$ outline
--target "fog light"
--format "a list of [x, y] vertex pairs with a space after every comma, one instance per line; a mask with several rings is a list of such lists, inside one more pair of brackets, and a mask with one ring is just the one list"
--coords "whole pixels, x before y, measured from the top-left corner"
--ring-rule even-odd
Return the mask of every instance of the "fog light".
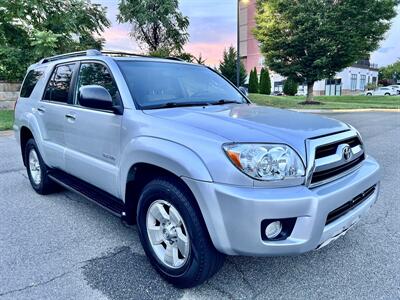
[[282, 223], [279, 221], [273, 221], [275, 222], [271, 222], [267, 227], [266, 225], [265, 234], [268, 239], [273, 239], [275, 238], [281, 233], [282, 229]]

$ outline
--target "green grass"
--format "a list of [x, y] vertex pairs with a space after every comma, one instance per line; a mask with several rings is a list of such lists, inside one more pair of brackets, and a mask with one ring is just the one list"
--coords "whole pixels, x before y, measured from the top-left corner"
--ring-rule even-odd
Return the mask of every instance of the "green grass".
[[305, 97], [301, 96], [273, 96], [257, 94], [250, 94], [249, 96], [252, 101], [257, 104], [282, 108], [305, 109], [400, 109], [400, 96], [321, 96], [315, 97], [316, 101], [323, 102], [319, 105], [302, 105], [298, 103], [305, 101]]
[[13, 125], [14, 119], [14, 114], [13, 110], [0, 110], [0, 131], [5, 130], [11, 129]]

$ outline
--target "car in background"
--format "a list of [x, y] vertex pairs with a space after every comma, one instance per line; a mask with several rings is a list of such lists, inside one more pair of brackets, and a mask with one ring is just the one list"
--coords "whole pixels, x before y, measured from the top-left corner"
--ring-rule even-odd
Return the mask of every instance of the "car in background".
[[393, 88], [389, 86], [385, 87], [379, 87], [373, 90], [369, 90], [365, 92], [365, 95], [368, 96], [388, 96], [397, 95], [397, 91]]
[[390, 87], [397, 91], [397, 95], [400, 95], [400, 85], [392, 85], [388, 86]]

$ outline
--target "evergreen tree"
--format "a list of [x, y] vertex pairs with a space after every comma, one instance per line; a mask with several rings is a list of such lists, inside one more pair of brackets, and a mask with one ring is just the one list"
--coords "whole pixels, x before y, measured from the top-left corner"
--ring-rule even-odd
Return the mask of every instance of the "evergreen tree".
[[[225, 48], [223, 56], [223, 60], [224, 61], [220, 62], [219, 71], [222, 74], [233, 83], [236, 85], [236, 81], [237, 57], [237, 53], [235, 49], [231, 46], [226, 50]], [[240, 68], [240, 86], [244, 85], [246, 80], [247, 75], [246, 72], [245, 68], [242, 62], [241, 61]]]
[[293, 96], [297, 93], [298, 89], [298, 83], [294, 80], [290, 78], [289, 78], [285, 81], [283, 89], [284, 94], [291, 96]]
[[271, 94], [271, 82], [268, 69], [262, 68], [260, 78], [260, 84], [259, 91], [260, 89], [260, 94], [264, 94], [268, 95]]
[[259, 88], [258, 77], [256, 68], [254, 68], [254, 70], [250, 72], [249, 83], [249, 93], [257, 93], [259, 92]]

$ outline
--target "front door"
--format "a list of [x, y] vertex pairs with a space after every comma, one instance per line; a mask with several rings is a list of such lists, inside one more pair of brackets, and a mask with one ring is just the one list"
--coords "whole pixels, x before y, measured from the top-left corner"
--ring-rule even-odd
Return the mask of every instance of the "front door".
[[98, 110], [84, 107], [79, 104], [78, 94], [80, 87], [88, 85], [99, 85], [105, 87], [109, 92], [112, 97], [115, 104], [120, 104], [120, 99], [117, 87], [107, 66], [99, 62], [81, 62], [76, 85], [74, 101], [75, 105], [68, 109], [65, 129], [66, 149], [65, 155], [67, 172], [106, 191], [119, 198], [117, 185], [118, 169], [118, 165], [120, 157], [120, 136], [122, 117], [121, 115], [116, 115], [111, 111]]

